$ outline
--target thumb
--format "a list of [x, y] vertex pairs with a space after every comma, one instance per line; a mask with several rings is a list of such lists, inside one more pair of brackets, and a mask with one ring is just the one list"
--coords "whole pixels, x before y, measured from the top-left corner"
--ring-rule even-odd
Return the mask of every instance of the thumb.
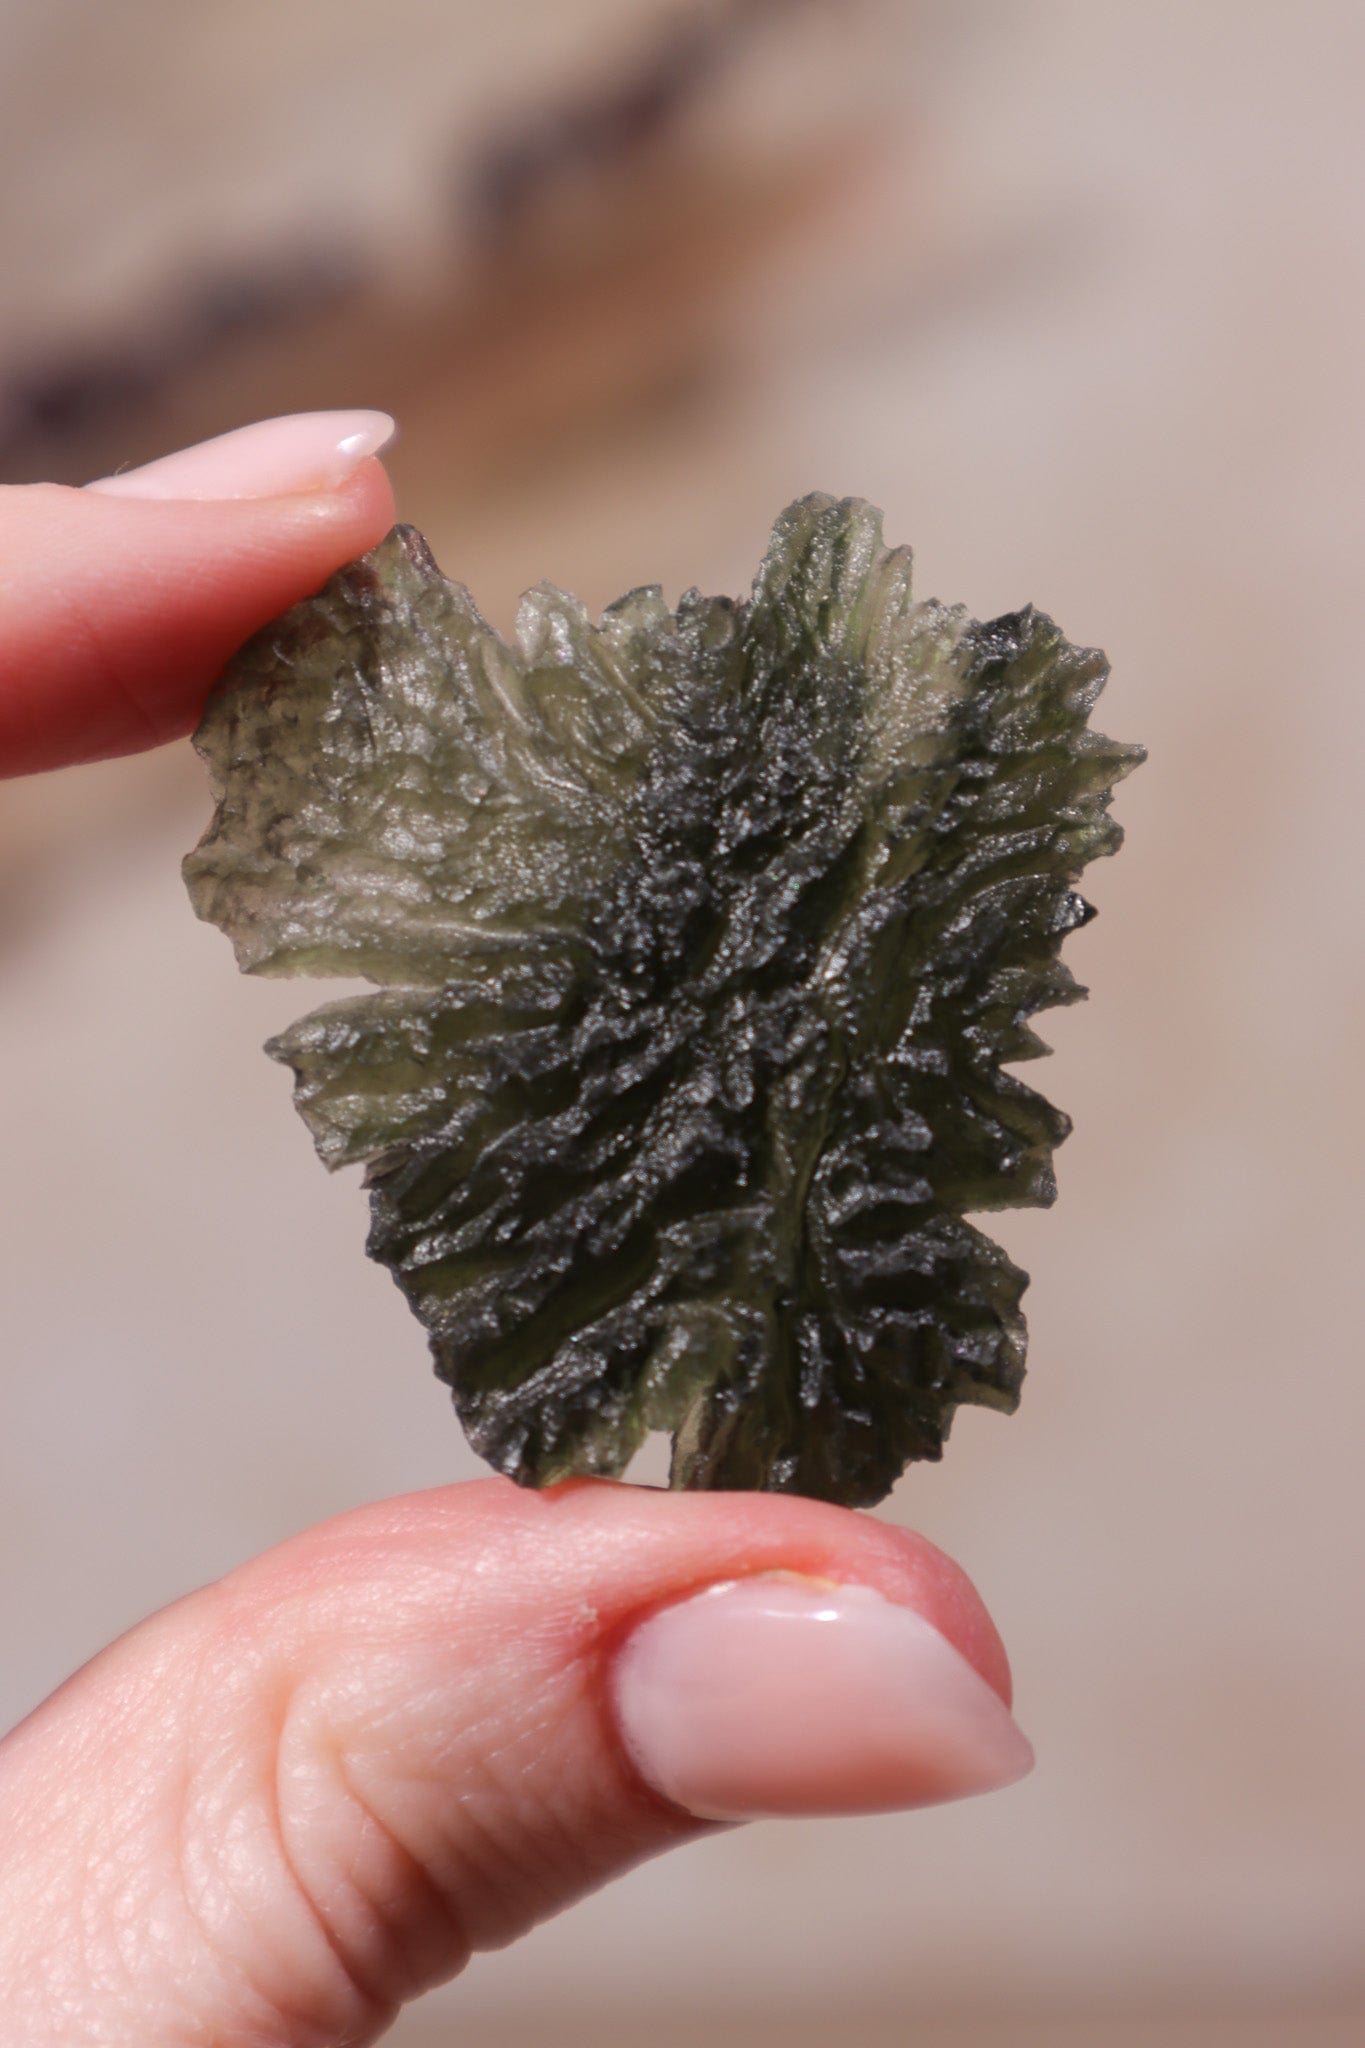
[[1031, 1753], [1007, 1712], [1004, 1651], [961, 1572], [923, 1540], [843, 1509], [776, 1495], [670, 1494], [605, 1483], [574, 1483], [537, 1496], [492, 1479], [361, 1510], [295, 1539], [137, 1628], [79, 1673], [0, 1747], [0, 2000], [22, 2048], [213, 2044], [321, 2048], [374, 2041], [406, 2000], [633, 1863], [701, 1831], [708, 1818], [911, 1806], [988, 1788], [1023, 1774]]
[[0, 487], [0, 775], [18, 774], [139, 750], [180, 736], [192, 729], [210, 685], [242, 642], [280, 612], [316, 591], [339, 566], [376, 544], [393, 520], [393, 497], [376, 453], [393, 431], [388, 415], [370, 412], [299, 414], [261, 422], [80, 490], [45, 484]]

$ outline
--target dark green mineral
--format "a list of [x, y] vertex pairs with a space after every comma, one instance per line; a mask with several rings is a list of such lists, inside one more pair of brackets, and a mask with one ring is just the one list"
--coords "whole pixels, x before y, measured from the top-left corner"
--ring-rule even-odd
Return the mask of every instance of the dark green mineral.
[[885, 551], [872, 507], [812, 495], [783, 513], [749, 601], [634, 590], [593, 625], [575, 600], [545, 585], [523, 599], [514, 645], [505, 644], [407, 527], [249, 642], [214, 690], [196, 738], [219, 799], [212, 827], [184, 867], [195, 910], [227, 931], [247, 972], [363, 976], [379, 989], [317, 1010], [267, 1048], [295, 1070], [297, 1103], [329, 1168], [365, 1161], [374, 1214], [369, 1242], [423, 1322], [469, 1438], [486, 1460], [525, 1484], [622, 1470], [650, 1428], [674, 1432], [673, 1485], [788, 1490], [861, 1505], [881, 1498], [911, 1458], [937, 1457], [958, 1403], [1013, 1409], [1025, 1367], [1024, 1276], [966, 1213], [1053, 1200], [1052, 1152], [1068, 1120], [1005, 1068], [1046, 1051], [1028, 1019], [1083, 994], [1058, 953], [1091, 912], [1072, 887], [1088, 860], [1118, 847], [1110, 788], [1142, 755], [1086, 730], [1107, 666], [1031, 608], [981, 625], [959, 608], [911, 599], [909, 551]]

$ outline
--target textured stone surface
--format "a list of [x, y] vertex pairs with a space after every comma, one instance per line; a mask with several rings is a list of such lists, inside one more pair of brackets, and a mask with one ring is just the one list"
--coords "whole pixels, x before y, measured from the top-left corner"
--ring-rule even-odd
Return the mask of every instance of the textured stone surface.
[[524, 599], [514, 646], [503, 643], [406, 528], [250, 643], [213, 694], [198, 735], [220, 805], [185, 870], [196, 910], [228, 931], [248, 972], [363, 975], [381, 986], [308, 1016], [269, 1047], [296, 1071], [296, 1100], [329, 1167], [364, 1160], [374, 1208], [369, 1250], [395, 1271], [481, 1455], [525, 1483], [622, 1469], [651, 1427], [673, 1430], [675, 1485], [782, 1488], [860, 1504], [884, 1495], [910, 1458], [937, 1456], [958, 1403], [1013, 1408], [1024, 1368], [1023, 1276], [965, 1213], [1053, 1199], [1052, 1153], [1067, 1120], [1002, 1066], [1043, 1052], [1029, 1016], [1083, 994], [1057, 956], [1089, 911], [1072, 887], [1086, 861], [1118, 846], [1108, 793], [1141, 755], [1086, 730], [1106, 665], [1031, 609], [987, 623], [911, 594], [909, 552], [882, 549], [879, 514], [859, 501], [808, 497], [782, 515], [749, 602], [635, 590], [592, 625], [576, 601], [544, 585]]

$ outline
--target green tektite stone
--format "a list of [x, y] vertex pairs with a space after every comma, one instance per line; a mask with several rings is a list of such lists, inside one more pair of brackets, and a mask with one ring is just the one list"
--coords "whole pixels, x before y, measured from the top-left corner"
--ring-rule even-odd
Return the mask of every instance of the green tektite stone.
[[184, 866], [195, 910], [228, 932], [247, 972], [365, 976], [377, 991], [318, 1009], [268, 1047], [296, 1073], [296, 1101], [329, 1168], [363, 1160], [374, 1213], [369, 1243], [423, 1322], [469, 1438], [483, 1457], [524, 1484], [623, 1469], [649, 1429], [673, 1431], [675, 1486], [783, 1489], [861, 1505], [881, 1498], [911, 1458], [937, 1457], [958, 1403], [1014, 1408], [1025, 1364], [1024, 1275], [965, 1214], [1054, 1198], [1051, 1155], [1067, 1119], [1004, 1068], [1045, 1051], [1028, 1019], [1083, 994], [1058, 953], [1090, 910], [1072, 888], [1087, 861], [1118, 846], [1109, 792], [1142, 755], [1086, 730], [1107, 668], [1032, 608], [987, 623], [911, 593], [909, 552], [884, 549], [876, 510], [812, 495], [781, 515], [749, 601], [633, 590], [593, 625], [575, 600], [545, 585], [523, 599], [514, 644], [506, 645], [406, 527], [250, 642], [215, 689], [196, 737], [219, 802], [211, 828]]

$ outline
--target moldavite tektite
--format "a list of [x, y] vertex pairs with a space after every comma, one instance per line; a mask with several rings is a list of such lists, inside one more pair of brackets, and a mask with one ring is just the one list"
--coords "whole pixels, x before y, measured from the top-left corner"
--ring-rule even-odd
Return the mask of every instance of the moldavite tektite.
[[650, 1428], [673, 1430], [675, 1486], [784, 1489], [860, 1505], [882, 1497], [911, 1458], [937, 1457], [958, 1403], [1013, 1409], [1024, 1370], [1024, 1276], [965, 1213], [1053, 1200], [1052, 1152], [1068, 1120], [1003, 1067], [1046, 1051], [1028, 1018], [1084, 993], [1058, 957], [1063, 938], [1091, 914], [1071, 884], [1121, 837], [1107, 810], [1112, 785], [1142, 757], [1085, 729], [1107, 667], [1031, 608], [981, 625], [959, 608], [911, 599], [909, 551], [883, 549], [879, 514], [863, 502], [810, 496], [782, 514], [748, 602], [635, 589], [592, 624], [577, 601], [545, 585], [525, 597], [509, 647], [406, 527], [248, 643], [212, 694], [196, 739], [219, 799], [213, 824], [184, 867], [195, 910], [230, 934], [244, 971], [364, 976], [379, 989], [317, 1010], [267, 1048], [296, 1072], [296, 1102], [328, 1167], [364, 1160], [374, 1211], [368, 1250], [390, 1268], [419, 1318], [476, 1450], [524, 1484], [621, 1470]]

